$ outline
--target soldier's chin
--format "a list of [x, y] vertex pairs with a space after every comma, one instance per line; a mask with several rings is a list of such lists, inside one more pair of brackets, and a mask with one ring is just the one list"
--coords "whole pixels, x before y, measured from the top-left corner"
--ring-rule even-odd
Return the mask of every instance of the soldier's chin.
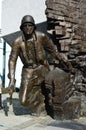
[[28, 32], [25, 34], [30, 35], [32, 34], [32, 32]]

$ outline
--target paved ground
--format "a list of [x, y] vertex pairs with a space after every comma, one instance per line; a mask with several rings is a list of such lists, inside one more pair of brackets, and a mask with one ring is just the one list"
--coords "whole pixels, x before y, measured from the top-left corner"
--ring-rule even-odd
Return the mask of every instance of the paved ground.
[[4, 110], [0, 110], [0, 130], [35, 130], [33, 129], [38, 130], [86, 130], [86, 117], [81, 118], [76, 120], [71, 121], [69, 120], [62, 120], [64, 121], [59, 120], [55, 120], [53, 119], [49, 116], [45, 115], [41, 115], [40, 117], [32, 116], [29, 110], [26, 108], [20, 105], [18, 98], [18, 94], [16, 93], [14, 93], [13, 98], [13, 106], [11, 105], [10, 107], [9, 102], [9, 95], [7, 94], [3, 94], [3, 104], [5, 107], [5, 109]]

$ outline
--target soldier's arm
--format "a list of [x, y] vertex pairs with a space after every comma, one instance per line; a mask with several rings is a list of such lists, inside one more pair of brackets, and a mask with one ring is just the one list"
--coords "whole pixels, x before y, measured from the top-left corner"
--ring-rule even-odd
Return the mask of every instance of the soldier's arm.
[[53, 42], [50, 38], [45, 35], [43, 37], [43, 41], [42, 39], [44, 46], [45, 50], [46, 50], [53, 55], [53, 56], [57, 61], [58, 59], [60, 63], [67, 69], [71, 71], [72, 70], [72, 66], [70, 62], [66, 61], [59, 53], [56, 46], [55, 46]]
[[44, 49], [48, 51], [50, 54], [51, 52], [51, 56], [52, 54], [54, 58], [60, 61], [62, 58], [57, 49], [56, 45], [54, 45], [53, 41], [48, 37], [44, 34], [43, 37], [43, 41], [42, 39], [43, 43]]
[[10, 79], [10, 83], [14, 83], [15, 79], [15, 75], [16, 63], [19, 53], [19, 46], [18, 42], [15, 41], [13, 44], [10, 55], [8, 63], [8, 71], [9, 69], [8, 78]]

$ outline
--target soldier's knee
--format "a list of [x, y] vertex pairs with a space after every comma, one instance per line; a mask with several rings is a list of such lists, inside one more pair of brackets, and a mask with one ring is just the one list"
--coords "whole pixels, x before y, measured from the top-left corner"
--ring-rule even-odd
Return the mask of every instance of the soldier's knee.
[[26, 99], [21, 98], [20, 100], [20, 104], [24, 106], [27, 106], [27, 102]]

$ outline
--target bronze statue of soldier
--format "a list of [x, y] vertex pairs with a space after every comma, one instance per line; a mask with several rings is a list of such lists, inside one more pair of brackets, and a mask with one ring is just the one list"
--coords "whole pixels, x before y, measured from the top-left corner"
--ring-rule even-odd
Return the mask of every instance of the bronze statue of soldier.
[[46, 58], [46, 53], [44, 52], [48, 51], [56, 60], [59, 60], [59, 62], [70, 69], [72, 69], [70, 64], [63, 59], [58, 52], [55, 45], [53, 43], [51, 39], [43, 33], [41, 32], [37, 32], [35, 22], [33, 17], [29, 15], [27, 15], [23, 17], [21, 23], [20, 28], [22, 32], [22, 35], [15, 40], [12, 46], [11, 55], [10, 53], [9, 62], [9, 71], [8, 78], [10, 79], [9, 86], [9, 93], [12, 94], [14, 89], [15, 81], [15, 75], [16, 63], [18, 56], [19, 56], [23, 64], [22, 72], [21, 77], [21, 82], [20, 86], [19, 99], [21, 104], [28, 107], [29, 108], [34, 112], [39, 113], [39, 114], [45, 110], [44, 97], [41, 91], [41, 84], [44, 80], [45, 79], [45, 75], [49, 72], [49, 66], [48, 62]]

